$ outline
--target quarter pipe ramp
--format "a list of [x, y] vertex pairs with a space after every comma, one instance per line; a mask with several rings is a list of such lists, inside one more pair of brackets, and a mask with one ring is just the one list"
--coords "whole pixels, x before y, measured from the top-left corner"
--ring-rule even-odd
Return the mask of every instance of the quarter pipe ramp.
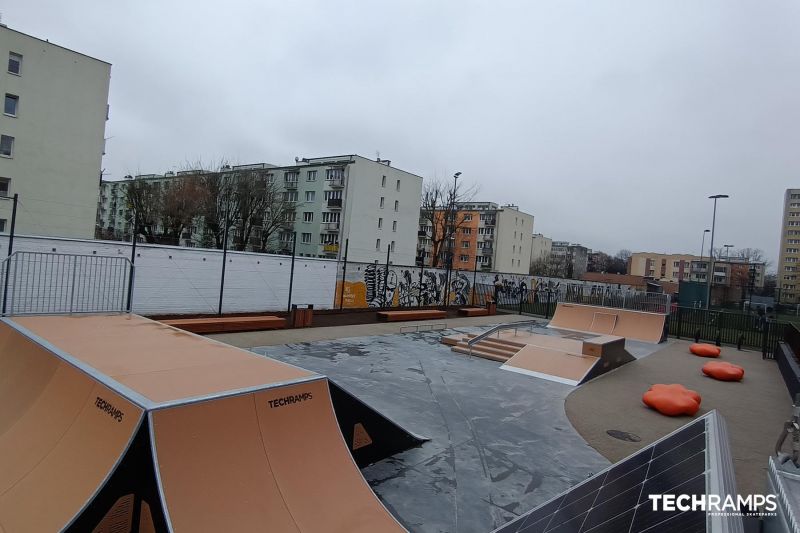
[[660, 343], [664, 338], [666, 318], [664, 314], [588, 305], [559, 302], [548, 327], [567, 330], [617, 336], [652, 343]]
[[388, 440], [371, 418], [356, 422], [346, 444], [331, 399], [331, 386], [324, 376], [198, 337], [134, 315], [116, 316], [31, 317], [0, 320], [0, 533], [54, 531], [262, 531], [337, 532], [405, 531], [365, 483], [348, 448], [365, 449]]

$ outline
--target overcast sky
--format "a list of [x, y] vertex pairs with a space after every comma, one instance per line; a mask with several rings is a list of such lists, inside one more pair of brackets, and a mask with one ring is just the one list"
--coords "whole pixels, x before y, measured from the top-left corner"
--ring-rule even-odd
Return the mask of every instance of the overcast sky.
[[517, 205], [535, 215], [535, 232], [613, 253], [620, 249], [699, 253], [703, 228], [711, 226], [712, 193], [730, 194], [718, 207], [716, 244], [763, 248], [769, 258], [777, 260], [783, 191], [800, 183], [800, 7], [797, 1], [678, 0], [644, 1], [468, 1], [343, 2], [326, 0], [289, 2], [61, 1], [16, 0], [2, 6], [3, 22], [13, 28], [113, 63], [105, 170], [112, 180], [130, 173], [164, 172], [196, 159], [287, 164], [300, 157], [357, 153], [392, 160], [392, 165], [425, 176], [449, 177], [456, 171], [480, 185], [479, 199]]

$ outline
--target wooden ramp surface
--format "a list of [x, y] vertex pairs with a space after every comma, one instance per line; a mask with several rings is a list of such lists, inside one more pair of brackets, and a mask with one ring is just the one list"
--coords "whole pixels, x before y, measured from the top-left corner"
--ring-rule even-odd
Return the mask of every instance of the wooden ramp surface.
[[531, 345], [522, 349], [502, 366], [503, 369], [526, 374], [571, 385], [578, 385], [598, 361], [599, 357], [568, 352]]
[[559, 302], [548, 327], [583, 332], [606, 334], [652, 343], [659, 343], [663, 340], [666, 315], [662, 314], [579, 304], [563, 303]]
[[417, 320], [438, 319], [447, 318], [447, 314], [445, 311], [435, 310], [408, 310], [406, 311], [383, 311], [377, 312], [377, 318], [380, 320], [389, 322], [398, 321]]
[[[61, 531], [77, 520], [79, 531], [108, 531], [107, 524], [137, 524], [136, 531], [191, 531], [287, 531], [296, 533], [406, 531], [380, 502], [361, 475], [339, 427], [326, 377], [234, 348], [133, 315], [104, 316], [0, 318], [0, 533]], [[368, 445], [366, 429], [357, 445]], [[141, 517], [131, 509], [142, 508]]]

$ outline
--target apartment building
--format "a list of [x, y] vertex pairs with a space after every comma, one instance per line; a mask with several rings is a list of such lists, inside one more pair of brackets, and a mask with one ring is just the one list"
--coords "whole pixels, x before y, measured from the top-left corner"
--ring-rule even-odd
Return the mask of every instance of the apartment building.
[[690, 272], [692, 261], [700, 260], [700, 257], [688, 254], [665, 254], [646, 252], [638, 252], [631, 254], [628, 263], [627, 274], [652, 278], [656, 280], [667, 281], [676, 283], [682, 280], [690, 278]]
[[546, 237], [541, 234], [532, 234], [531, 251], [531, 264], [537, 261], [548, 260], [552, 250], [552, 246], [553, 242], [552, 239]]
[[[446, 266], [450, 252], [453, 257], [453, 269], [470, 270], [476, 267], [483, 271], [527, 274], [530, 268], [531, 246], [531, 238], [534, 222], [534, 216], [519, 210], [518, 206], [511, 204], [501, 206], [493, 202], [459, 202], [455, 213], [456, 227], [454, 238], [444, 243], [439, 251], [438, 266]], [[429, 218], [420, 216], [417, 249], [417, 263], [429, 266], [434, 265], [432, 236], [433, 226]], [[445, 210], [434, 214], [437, 227], [442, 227], [441, 217], [445, 216]]]
[[800, 266], [800, 189], [786, 189], [784, 197], [783, 214], [781, 228], [779, 258], [777, 273], [777, 286], [779, 290], [780, 303], [796, 304], [800, 302], [800, 286], [798, 282], [798, 270]]
[[[19, 194], [20, 205], [17, 211], [16, 233], [39, 235], [90, 238], [94, 234], [97, 191], [104, 148], [105, 123], [108, 117], [108, 99], [111, 64], [0, 25], [0, 55], [7, 61], [5, 73], [1, 76], [5, 110], [0, 118], [0, 199]], [[0, 201], [0, 232], [9, 232], [12, 210], [11, 201]]]
[[[389, 261], [394, 264], [413, 264], [416, 253], [417, 225], [422, 184], [422, 177], [393, 167], [388, 160], [372, 160], [356, 155], [297, 159], [294, 165], [280, 166], [264, 163], [234, 166], [225, 171], [234, 176], [238, 173], [255, 171], [267, 181], [276, 185], [289, 207], [285, 222], [271, 238], [270, 250], [291, 253], [293, 237], [297, 236], [296, 253], [303, 257], [343, 258], [348, 240], [348, 261], [385, 263], [389, 250]], [[126, 182], [103, 182], [97, 210], [97, 223], [100, 236], [111, 228], [117, 239], [129, 236], [132, 217], [125, 198]], [[202, 217], [198, 217], [181, 237], [179, 245], [200, 247], [206, 233]], [[197, 175], [196, 170], [174, 174], [143, 175], [133, 178], [158, 183], [168, 183], [188, 175]]]
[[560, 274], [567, 278], [574, 279], [581, 279], [588, 269], [588, 256], [591, 250], [584, 246], [566, 241], [552, 241], [550, 259], [550, 263], [559, 266]]

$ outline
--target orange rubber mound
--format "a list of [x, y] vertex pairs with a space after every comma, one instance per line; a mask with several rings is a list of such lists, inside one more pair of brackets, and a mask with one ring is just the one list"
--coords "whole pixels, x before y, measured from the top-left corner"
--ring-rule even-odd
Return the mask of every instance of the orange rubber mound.
[[719, 357], [721, 353], [721, 349], [715, 345], [704, 343], [695, 343], [690, 346], [689, 350], [693, 354], [702, 357], [709, 357], [714, 358]]
[[716, 361], [711, 361], [702, 366], [702, 372], [706, 375], [720, 381], [740, 381], [744, 375], [744, 369], [740, 366], [726, 362]]
[[643, 395], [642, 400], [646, 405], [664, 415], [671, 416], [676, 416], [685, 415], [692, 416], [696, 414], [699, 409], [701, 401], [701, 397], [696, 391], [690, 390], [679, 384], [672, 384], [668, 385], [660, 384], [655, 384]]

